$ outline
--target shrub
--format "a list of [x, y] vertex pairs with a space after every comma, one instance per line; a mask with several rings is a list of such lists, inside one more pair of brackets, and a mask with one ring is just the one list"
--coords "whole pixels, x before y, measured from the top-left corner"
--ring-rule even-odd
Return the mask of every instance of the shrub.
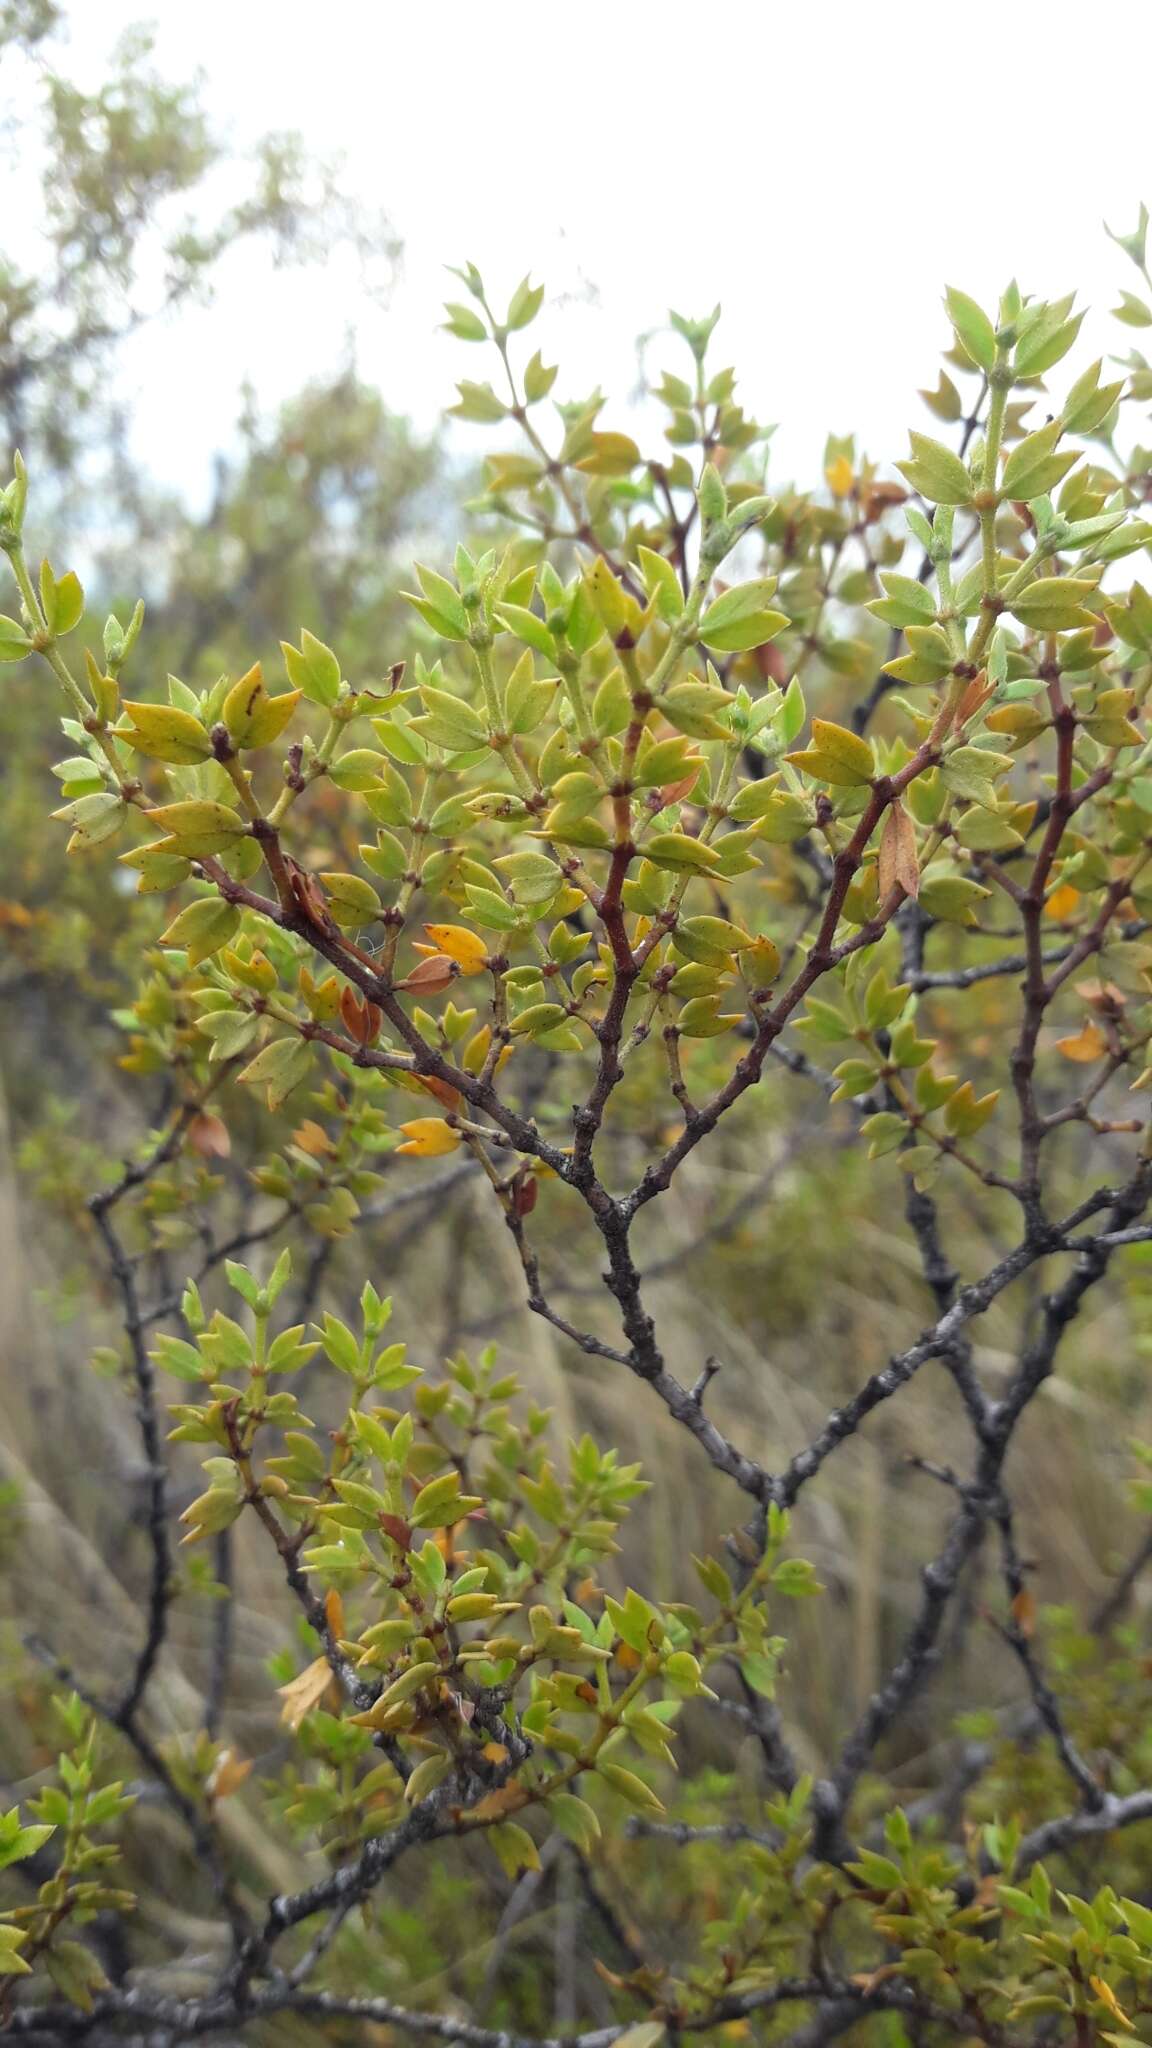
[[[950, 291], [954, 346], [930, 404], [957, 444], [915, 434], [898, 481], [834, 440], [819, 493], [765, 491], [765, 437], [709, 358], [714, 322], [674, 319], [691, 371], [662, 379], [670, 453], [657, 460], [601, 420], [601, 399], [559, 405], [559, 444], [536, 425], [557, 373], [518, 342], [542, 303], [527, 281], [498, 319], [472, 266], [448, 322], [461, 341], [495, 347], [504, 384], [462, 383], [458, 413], [519, 430], [487, 471], [487, 542], [417, 576], [414, 655], [357, 681], [311, 632], [283, 648], [288, 688], [271, 690], [259, 665], [207, 687], [121, 688], [145, 657], [140, 611], [72, 659], [85, 601], [75, 575], [27, 567], [21, 462], [0, 508], [20, 616], [0, 621], [0, 656], [41, 658], [66, 696], [62, 821], [119, 915], [110, 848], [147, 896], [177, 894], [129, 1017], [128, 1070], [169, 1085], [169, 1114], [89, 1206], [124, 1320], [99, 1362], [132, 1384], [145, 1459], [151, 1572], [141, 1641], [117, 1687], [101, 1690], [42, 1643], [67, 1735], [57, 1774], [4, 1824], [2, 1858], [35, 1884], [0, 1920], [8, 2030], [56, 2040], [158, 2027], [181, 2037], [307, 2021], [333, 2039], [370, 2022], [477, 2044], [582, 2028], [586, 2044], [735, 2027], [803, 2040], [1117, 2040], [1148, 2023], [1152, 1927], [1135, 1841], [1152, 1816], [1146, 1667], [1125, 1614], [1147, 1543], [1092, 1623], [1037, 1613], [1012, 1492], [1019, 1435], [1082, 1303], [1151, 1238], [1149, 1128], [1126, 1092], [1147, 1084], [1151, 781], [1143, 713], [1152, 675], [1152, 600], [1122, 565], [1148, 546], [1146, 454], [1118, 445], [1122, 419], [1152, 391], [1141, 357], [1110, 382], [1095, 362], [1051, 410], [1045, 381], [1077, 339], [1073, 305], [1005, 293], [996, 318]], [[634, 1234], [699, 1149], [740, 1118], [753, 1140], [786, 1077], [853, 1123], [897, 1244], [901, 1211], [930, 1305], [925, 1327], [780, 1463], [709, 1416], [713, 1361], [678, 1379], [649, 1306]], [[730, 1490], [725, 1554], [667, 1560], [670, 1595], [620, 1580], [617, 1534], [649, 1477], [586, 1435], [565, 1446], [491, 1350], [430, 1373], [392, 1339], [386, 1291], [367, 1278], [350, 1318], [292, 1284], [292, 1253], [345, 1233], [390, 1153], [484, 1177], [516, 1248], [530, 1308], [676, 1422]], [[795, 1761], [806, 1674], [787, 1670], [788, 1605], [821, 1590], [789, 1527], [842, 1445], [931, 1367], [935, 1424], [918, 1462], [951, 1506], [904, 1644], [818, 1777]], [[172, 1440], [200, 1447], [205, 1482], [178, 1516], [189, 1547], [257, 1522], [301, 1615], [303, 1650], [276, 1663], [287, 1744], [258, 1783], [228, 1737], [229, 1627], [201, 1725], [161, 1736], [151, 1714], [181, 1593], [163, 1436], [162, 1375], [178, 1383]], [[910, 1706], [959, 1639], [983, 1552], [988, 1616], [1021, 1675], [1017, 1704], [983, 1708], [904, 1806], [891, 1780]], [[132, 1896], [107, 1867], [133, 1833], [126, 1769], [179, 1820], [213, 1918], [206, 1963], [151, 1929], [110, 1939]], [[605, 1301], [574, 1322], [542, 1280], [536, 1231], [594, 1234]], [[300, 1883], [265, 1898], [235, 1807], [310, 1852]], [[266, 1206], [229, 1240], [206, 1224], [239, 1132]], [[555, 1967], [543, 1987], [510, 1954], [518, 1913], [552, 1899]], [[998, 1380], [977, 1347], [980, 1318], [1008, 1304], [1016, 1342]], [[450, 1918], [423, 1947], [405, 1909], [414, 1895]], [[672, 1775], [697, 1723], [711, 1725], [712, 1759]], [[1144, 226], [1123, 244], [1144, 272]], [[655, 1911], [673, 1938], [636, 1931]]]

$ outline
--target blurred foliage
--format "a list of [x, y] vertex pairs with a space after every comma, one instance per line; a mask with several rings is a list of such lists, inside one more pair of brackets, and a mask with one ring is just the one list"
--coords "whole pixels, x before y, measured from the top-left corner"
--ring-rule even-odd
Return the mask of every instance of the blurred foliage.
[[[397, 627], [395, 551], [400, 538], [441, 516], [436, 452], [389, 412], [349, 364], [267, 419], [248, 393], [234, 452], [217, 457], [211, 502], [199, 515], [138, 471], [127, 455], [115, 369], [118, 349], [143, 323], [210, 295], [223, 257], [242, 247], [264, 248], [274, 262], [322, 262], [335, 244], [352, 244], [367, 266], [390, 268], [398, 248], [385, 221], [365, 219], [340, 193], [337, 169], [316, 165], [293, 135], [269, 137], [247, 163], [234, 161], [214, 132], [197, 84], [172, 84], [153, 69], [144, 32], [126, 38], [98, 90], [84, 91], [67, 76], [67, 24], [61, 9], [49, 4], [8, 8], [0, 26], [0, 55], [8, 82], [2, 129], [14, 179], [38, 178], [43, 197], [10, 217], [11, 248], [0, 262], [0, 398], [6, 439], [36, 459], [47, 486], [49, 519], [61, 540], [78, 536], [110, 604], [127, 578], [145, 580], [153, 658], [162, 672], [225, 667], [252, 632], [297, 615], [324, 632], [339, 618], [369, 646], [385, 644]], [[38, 686], [30, 674], [19, 678], [5, 709], [5, 756], [0, 771], [0, 843], [7, 849], [0, 905], [0, 986], [16, 1024], [9, 1037], [9, 1073], [21, 1118], [49, 1114], [40, 1080], [59, 1096], [75, 1093], [82, 1062], [61, 1028], [52, 1033], [49, 1070], [40, 1076], [44, 1013], [61, 974], [93, 999], [86, 1019], [100, 1017], [137, 957], [142, 926], [126, 919], [113, 949], [93, 951], [90, 930], [99, 906], [88, 877], [62, 865], [36, 833], [29, 801], [47, 756]], [[19, 226], [34, 217], [38, 235], [24, 248]], [[224, 205], [221, 182], [241, 195]]]

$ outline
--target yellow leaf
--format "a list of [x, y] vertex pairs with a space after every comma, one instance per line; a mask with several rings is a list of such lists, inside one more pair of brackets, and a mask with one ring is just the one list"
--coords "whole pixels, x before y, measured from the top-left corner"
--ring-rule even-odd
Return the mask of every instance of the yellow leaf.
[[1078, 1063], [1091, 1063], [1103, 1055], [1107, 1049], [1105, 1038], [1097, 1025], [1087, 1021], [1077, 1034], [1064, 1037], [1056, 1042], [1056, 1049], [1065, 1058]]
[[1093, 1975], [1088, 1978], [1090, 1986], [1096, 1996], [1107, 2008], [1116, 2020], [1128, 2031], [1134, 2031], [1133, 2023], [1121, 2007], [1112, 1988], [1098, 1976]]
[[1069, 884], [1062, 884], [1055, 889], [1046, 901], [1044, 914], [1058, 921], [1063, 921], [1074, 915], [1080, 904], [1080, 894]]
[[854, 481], [854, 474], [851, 463], [845, 455], [840, 455], [825, 469], [825, 479], [834, 496], [845, 497], [851, 492]]
[[462, 1141], [460, 1133], [449, 1126], [442, 1118], [422, 1117], [410, 1121], [400, 1126], [406, 1141], [396, 1149], [399, 1153], [427, 1158], [445, 1155], [457, 1149]]
[[257, 663], [229, 689], [222, 708], [222, 720], [235, 746], [248, 749], [262, 747], [278, 737], [290, 721], [302, 693], [297, 690], [270, 697], [263, 683], [261, 665]]
[[452, 924], [428, 924], [424, 927], [439, 952], [455, 962], [464, 976], [483, 971], [488, 957], [488, 949], [484, 939], [464, 927]]

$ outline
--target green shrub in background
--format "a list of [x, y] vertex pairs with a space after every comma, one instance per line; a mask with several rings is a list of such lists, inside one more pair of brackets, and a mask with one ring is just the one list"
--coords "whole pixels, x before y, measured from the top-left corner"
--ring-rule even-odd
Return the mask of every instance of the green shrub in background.
[[[130, 1385], [142, 1437], [150, 1575], [138, 1646], [112, 1678], [77, 1670], [28, 1616], [29, 1703], [41, 1744], [63, 1716], [60, 1766], [9, 1819], [2, 1853], [24, 1888], [0, 1920], [7, 2031], [24, 2038], [379, 2038], [379, 2027], [495, 2047], [515, 2037], [651, 2048], [666, 2032], [923, 2042], [1141, 2039], [1151, 2016], [1149, 1668], [1125, 1616], [1146, 1544], [1098, 1616], [1038, 1618], [1016, 1505], [1021, 1428], [1083, 1303], [1151, 1239], [1147, 1085], [1152, 603], [1129, 563], [1147, 547], [1147, 460], [1125, 423], [1152, 391], [1143, 359], [1047, 391], [1080, 326], [1070, 300], [1037, 304], [1010, 286], [995, 317], [950, 291], [955, 344], [930, 403], [953, 437], [915, 435], [898, 483], [834, 440], [821, 493], [767, 493], [763, 434], [709, 358], [714, 321], [677, 320], [690, 374], [664, 376], [667, 451], [651, 459], [591, 401], [547, 407], [556, 373], [525, 340], [543, 295], [525, 283], [499, 318], [470, 265], [448, 322], [462, 341], [495, 347], [501, 382], [461, 385], [461, 414], [511, 429], [478, 508], [500, 538], [416, 574], [412, 651], [346, 677], [340, 654], [306, 630], [284, 648], [285, 688], [255, 664], [206, 688], [152, 682], [140, 609], [86, 646], [79, 581], [27, 557], [23, 464], [3, 497], [0, 534], [17, 589], [0, 656], [37, 659], [65, 696], [61, 824], [98, 875], [109, 929], [124, 915], [121, 880], [171, 900], [125, 1026], [128, 1070], [169, 1089], [166, 1118], [89, 1205], [124, 1327], [97, 1362]], [[789, 1115], [786, 1085], [846, 1106], [898, 1259], [910, 1246], [924, 1286], [924, 1327], [780, 1460], [709, 1413], [714, 1361], [676, 1376], [635, 1244], [688, 1162], [735, 1124], [750, 1138]], [[317, 1254], [376, 1199], [391, 1154], [427, 1161], [434, 1197], [462, 1172], [488, 1183], [535, 1313], [679, 1428], [729, 1492], [721, 1554], [663, 1559], [669, 1591], [623, 1582], [614, 1559], [626, 1510], [660, 1479], [585, 1436], [564, 1444], [492, 1349], [432, 1371], [391, 1334], [387, 1273], [367, 1276], [353, 1317], [327, 1306]], [[791, 1604], [821, 1590], [789, 1527], [875, 1412], [931, 1376], [935, 1401], [918, 1463], [952, 1510], [902, 1644], [813, 1773], [799, 1769], [796, 1740], [817, 1706], [788, 1655]], [[204, 1480], [177, 1518], [191, 1552], [254, 1522], [301, 1617], [301, 1653], [277, 1656], [284, 1747], [265, 1771], [230, 1736], [234, 1667], [248, 1647], [226, 1625], [201, 1719], [159, 1737], [150, 1718], [186, 1598], [163, 1434], [199, 1448]], [[944, 1757], [921, 1798], [898, 1805], [888, 1773], [913, 1704], [962, 1642], [980, 1564], [986, 1613], [1020, 1672], [1019, 1705], [936, 1731]], [[201, 1890], [192, 1929], [132, 1898], [116, 1865], [151, 1801], [179, 1825]], [[558, 1306], [540, 1265], [540, 1229], [592, 1254], [604, 1284], [582, 1320]], [[302, 1855], [296, 1881], [271, 1893], [239, 1812]], [[550, 1914], [551, 1970], [517, 1963], [517, 1920]], [[240, 1163], [264, 1201], [231, 1236], [217, 1226]], [[976, 1347], [991, 1310], [1014, 1332], [1008, 1366], [992, 1378]], [[54, 1710], [31, 1672], [37, 1660], [65, 1690]]]

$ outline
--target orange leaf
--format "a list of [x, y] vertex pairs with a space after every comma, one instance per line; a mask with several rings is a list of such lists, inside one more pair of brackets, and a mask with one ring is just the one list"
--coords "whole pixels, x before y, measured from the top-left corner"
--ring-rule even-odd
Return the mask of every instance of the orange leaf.
[[1065, 1058], [1077, 1063], [1092, 1063], [1106, 1052], [1107, 1044], [1103, 1034], [1094, 1022], [1089, 1021], [1084, 1024], [1079, 1033], [1056, 1040], [1056, 1048]]
[[383, 1020], [382, 1013], [378, 1007], [364, 998], [351, 985], [345, 985], [341, 992], [340, 1001], [341, 1018], [349, 1035], [359, 1044], [365, 1046], [373, 1042], [379, 1034]]
[[296, 1147], [312, 1157], [321, 1157], [334, 1151], [335, 1147], [325, 1131], [316, 1122], [307, 1119], [292, 1133], [292, 1141]]
[[688, 796], [695, 785], [699, 773], [700, 761], [697, 757], [693, 761], [689, 772], [675, 782], [662, 787], [660, 793], [661, 807], [666, 808]]
[[986, 670], [982, 669], [969, 683], [955, 711], [953, 723], [957, 730], [970, 720], [993, 693], [993, 685], [988, 682]]
[[439, 1101], [450, 1111], [454, 1111], [460, 1107], [461, 1098], [459, 1090], [435, 1076], [422, 1075], [417, 1077], [421, 1087]]
[[1011, 1604], [1012, 1617], [1021, 1635], [1029, 1639], [1034, 1633], [1036, 1614], [1036, 1605], [1034, 1596], [1029, 1588], [1025, 1587], [1016, 1594]]
[[220, 1752], [206, 1784], [206, 1790], [209, 1800], [215, 1801], [229, 1796], [239, 1789], [251, 1773], [253, 1766], [252, 1759], [242, 1760], [229, 1747]]
[[496, 1820], [524, 1806], [528, 1801], [528, 1792], [520, 1784], [511, 1783], [498, 1788], [486, 1795], [475, 1805], [468, 1809], [469, 1817], [476, 1820]]
[[1057, 921], [1065, 920], [1074, 915], [1080, 904], [1080, 894], [1069, 884], [1061, 884], [1050, 895], [1045, 905], [1045, 914]]

